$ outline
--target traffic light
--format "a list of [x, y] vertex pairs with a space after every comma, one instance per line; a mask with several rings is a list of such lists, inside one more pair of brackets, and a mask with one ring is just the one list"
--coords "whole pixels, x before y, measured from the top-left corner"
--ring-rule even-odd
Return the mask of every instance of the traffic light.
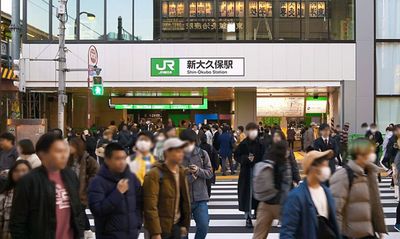
[[101, 76], [94, 76], [93, 79], [92, 94], [95, 96], [102, 96], [104, 94], [104, 90], [102, 78]]

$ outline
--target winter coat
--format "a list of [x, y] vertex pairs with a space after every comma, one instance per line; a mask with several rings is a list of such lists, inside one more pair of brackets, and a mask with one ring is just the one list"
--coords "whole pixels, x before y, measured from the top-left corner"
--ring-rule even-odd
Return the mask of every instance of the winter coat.
[[398, 151], [400, 150], [396, 147], [395, 146], [398, 140], [396, 135], [393, 135], [389, 140], [386, 149], [386, 154], [385, 152], [384, 160], [390, 162], [390, 164], [394, 161]]
[[[376, 153], [379, 158], [380, 145], [381, 146], [383, 144], [384, 140], [381, 132], [380, 131], [376, 131], [374, 134], [370, 129], [366, 134], [365, 137], [370, 140], [377, 146], [376, 149]], [[377, 160], [379, 160], [378, 158]]]
[[293, 129], [288, 129], [287, 134], [287, 140], [290, 141], [295, 141], [295, 139], [296, 131]]
[[0, 195], [0, 237], [3, 239], [11, 239], [11, 235], [9, 230], [9, 226], [11, 213], [14, 189], [10, 189], [12, 190], [5, 191], [1, 194]]
[[234, 140], [233, 136], [229, 133], [227, 132], [223, 132], [218, 138], [219, 149], [219, 153], [222, 158], [224, 158], [232, 156], [233, 149], [234, 145]]
[[[85, 151], [82, 157], [78, 159], [79, 169], [79, 175], [76, 176], [78, 176], [80, 185], [79, 190], [79, 197], [83, 205], [87, 206], [88, 204], [88, 193], [87, 189], [90, 182], [96, 175], [99, 169], [99, 166], [95, 159], [90, 156], [88, 152]], [[71, 167], [73, 164], [73, 160], [70, 156], [70, 158], [68, 162], [68, 166]]]
[[[91, 182], [88, 189], [89, 207], [94, 216], [97, 239], [133, 239], [138, 238], [142, 223], [142, 199], [140, 182], [132, 172], [131, 174], [128, 165], [122, 175], [117, 176], [111, 172], [105, 164], [100, 169], [97, 175]], [[120, 193], [117, 188], [117, 184], [122, 179], [128, 179], [129, 188], [127, 192], [123, 194]]]
[[11, 167], [15, 162], [18, 157], [18, 153], [16, 147], [14, 147], [8, 151], [0, 150], [0, 172], [4, 171], [5, 170], [9, 170]]
[[198, 147], [196, 147], [193, 152], [189, 155], [185, 155], [183, 163], [183, 167], [188, 167], [191, 165], [195, 165], [199, 168], [196, 174], [188, 174], [188, 181], [189, 185], [190, 197], [192, 203], [196, 202], [205, 201], [209, 200], [208, 188], [206, 182], [207, 179], [211, 179], [213, 176], [210, 159], [208, 153], [204, 150], [203, 150]]
[[299, 171], [298, 162], [296, 160], [293, 150], [289, 150], [288, 155], [288, 160], [289, 160], [292, 172], [292, 176], [293, 182], [297, 183], [298, 184], [301, 180], [300, 172]]
[[[144, 219], [145, 223], [144, 226], [150, 235], [165, 234], [171, 234], [174, 224], [176, 192], [176, 182], [173, 174], [164, 163], [156, 163], [145, 177], [143, 187], [144, 209]], [[186, 227], [189, 231], [191, 214], [189, 190], [186, 170], [182, 167], [179, 168], [180, 182], [179, 184], [180, 188], [180, 207], [181, 217], [178, 223], [180, 227]]]
[[[255, 164], [262, 160], [265, 152], [265, 148], [263, 144], [258, 139], [254, 140], [247, 138], [242, 142], [240, 143], [235, 153], [235, 159], [239, 162], [241, 167], [239, 176], [238, 187], [238, 192], [239, 210], [246, 212], [257, 208], [258, 203], [252, 196], [252, 191], [251, 187], [252, 183], [252, 170]], [[249, 161], [248, 157], [251, 152], [255, 156], [253, 162]]]
[[[56, 239], [56, 195], [55, 184], [49, 180], [47, 170], [44, 165], [32, 170], [32, 171], [21, 179], [17, 185], [14, 192], [14, 196], [10, 222], [10, 231], [13, 239]], [[74, 232], [74, 239], [80, 239], [83, 235], [83, 230], [85, 226], [84, 219], [84, 211], [81, 203], [79, 199], [79, 181], [75, 173], [71, 169], [67, 168], [61, 171], [61, 176], [69, 197], [71, 212], [71, 226]]]
[[398, 152], [396, 156], [394, 161], [394, 165], [396, 170], [394, 174], [395, 178], [394, 179], [394, 184], [398, 186], [400, 185], [400, 152]]
[[132, 136], [132, 133], [130, 131], [126, 130], [121, 130], [123, 131], [118, 132], [117, 137], [116, 137], [119, 144], [125, 148], [130, 148], [129, 144], [131, 140]]
[[213, 134], [212, 144], [215, 149], [219, 151], [220, 147], [220, 146], [219, 139], [218, 141], [220, 135], [221, 135], [219, 131], [215, 131]]
[[214, 149], [212, 145], [211, 145], [206, 142], [202, 142], [199, 147], [204, 150], [206, 151], [209, 156], [212, 168], [214, 169], [212, 170], [217, 170], [219, 167], [219, 159], [218, 152]]
[[25, 160], [29, 162], [32, 168], [33, 169], [38, 167], [42, 165], [41, 161], [37, 155], [36, 154], [32, 154], [30, 155], [21, 155], [16, 159], [19, 160]]
[[[283, 208], [281, 220], [282, 224], [280, 231], [280, 239], [317, 239], [318, 225], [317, 211], [314, 205], [308, 186], [307, 180], [306, 180], [290, 192]], [[335, 203], [332, 195], [327, 187], [323, 185], [321, 185], [325, 191], [328, 203], [329, 217], [328, 219], [338, 239], [342, 238], [341, 237], [336, 220], [336, 216]]]
[[311, 146], [313, 146], [313, 143], [316, 138], [315, 137], [314, 130], [311, 126], [307, 131], [304, 132], [304, 149], [306, 149]]
[[340, 169], [334, 174], [330, 180], [330, 188], [336, 203], [336, 211], [337, 219], [342, 235], [352, 238], [361, 238], [379, 233], [385, 233], [387, 232], [384, 219], [384, 215], [380, 199], [380, 195], [377, 180], [377, 175], [378, 167], [374, 165], [370, 165], [366, 168], [367, 174], [365, 174], [363, 169], [352, 160], [348, 162], [348, 166], [353, 172], [354, 177], [352, 181], [352, 185], [349, 185], [349, 179], [348, 174], [345, 168]]
[[84, 140], [86, 144], [86, 150], [90, 155], [92, 157], [96, 159], [96, 155], [95, 150], [96, 152], [97, 141], [95, 137], [91, 135], [86, 136], [82, 137]]

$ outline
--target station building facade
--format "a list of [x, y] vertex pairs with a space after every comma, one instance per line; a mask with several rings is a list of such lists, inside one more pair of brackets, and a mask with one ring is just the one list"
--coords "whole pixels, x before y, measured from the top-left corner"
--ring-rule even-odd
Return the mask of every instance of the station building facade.
[[[357, 132], [362, 122], [375, 122], [375, 114], [381, 106], [381, 98], [375, 99], [376, 86], [375, 67], [375, 47], [381, 43], [375, 39], [375, 13], [376, 5], [374, 0], [248, 0], [69, 0], [67, 9], [68, 19], [66, 26], [67, 46], [67, 66], [71, 69], [88, 67], [88, 49], [92, 44], [96, 47], [105, 91], [103, 96], [92, 96], [88, 88], [88, 72], [67, 72], [67, 86], [68, 98], [66, 124], [77, 127], [87, 127], [92, 124], [107, 125], [110, 120], [120, 120], [148, 118], [165, 120], [170, 117], [177, 122], [183, 119], [199, 122], [209, 121], [229, 122], [236, 126], [252, 121], [263, 121], [270, 124], [279, 122], [282, 126], [307, 124], [312, 121], [329, 122], [334, 119], [335, 124], [350, 123], [352, 132]], [[22, 58], [27, 60], [25, 70], [27, 94], [36, 96], [40, 109], [33, 117], [48, 118], [49, 127], [56, 127], [57, 107], [56, 91], [58, 84], [56, 62], [35, 61], [31, 59], [54, 59], [58, 50], [58, 37], [57, 0], [34, 1], [24, 0], [23, 15], [24, 29], [22, 49]]]

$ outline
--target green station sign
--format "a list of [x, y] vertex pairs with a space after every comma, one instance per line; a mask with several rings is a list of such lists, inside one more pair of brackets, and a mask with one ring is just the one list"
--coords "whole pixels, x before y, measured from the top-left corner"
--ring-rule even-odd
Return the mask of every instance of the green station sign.
[[201, 110], [208, 109], [208, 99], [204, 99], [202, 105], [174, 105], [162, 104], [156, 105], [158, 104], [152, 105], [137, 105], [133, 104], [129, 105], [114, 105], [115, 109], [121, 110], [125, 109], [140, 110]]

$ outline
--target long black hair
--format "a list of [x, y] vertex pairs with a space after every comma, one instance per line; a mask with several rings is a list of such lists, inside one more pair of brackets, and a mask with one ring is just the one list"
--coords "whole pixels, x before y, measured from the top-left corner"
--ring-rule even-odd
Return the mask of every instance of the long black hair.
[[16, 186], [16, 183], [13, 179], [13, 174], [19, 165], [24, 164], [27, 166], [30, 171], [32, 168], [30, 163], [26, 160], [17, 160], [12, 166], [9, 171], [8, 174], [6, 183], [1, 193], [3, 193], [12, 189]]
[[267, 153], [267, 159], [274, 161], [277, 165], [283, 164], [287, 159], [286, 154], [287, 156], [288, 147], [288, 143], [284, 140], [272, 144]]

